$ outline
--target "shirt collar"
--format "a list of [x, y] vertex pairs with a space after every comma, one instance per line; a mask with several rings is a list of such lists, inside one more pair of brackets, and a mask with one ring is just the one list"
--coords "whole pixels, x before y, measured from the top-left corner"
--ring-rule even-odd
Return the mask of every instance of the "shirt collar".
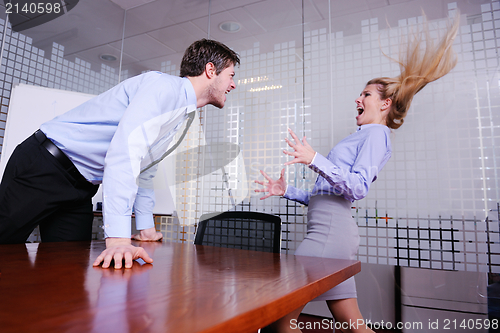
[[375, 126], [382, 126], [388, 129], [389, 129], [386, 125], [378, 124], [366, 124], [359, 126], [357, 129], [357, 131], [361, 131], [360, 130]]

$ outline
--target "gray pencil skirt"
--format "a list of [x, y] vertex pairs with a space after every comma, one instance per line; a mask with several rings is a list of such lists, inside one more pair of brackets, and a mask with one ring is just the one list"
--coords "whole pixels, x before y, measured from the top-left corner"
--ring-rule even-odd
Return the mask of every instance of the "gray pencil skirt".
[[[359, 245], [359, 237], [358, 228], [351, 214], [351, 202], [341, 197], [332, 195], [319, 195], [311, 197], [308, 208], [308, 213], [307, 234], [305, 238], [296, 250], [295, 255], [344, 259], [356, 259]], [[313, 301], [336, 300], [357, 297], [355, 282], [353, 276], [335, 287], [314, 299]]]

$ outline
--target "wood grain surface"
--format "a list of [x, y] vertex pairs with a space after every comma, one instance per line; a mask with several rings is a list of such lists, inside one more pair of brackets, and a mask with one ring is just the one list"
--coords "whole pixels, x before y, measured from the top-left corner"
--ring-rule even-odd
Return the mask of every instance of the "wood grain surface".
[[179, 243], [134, 243], [145, 248], [154, 260], [153, 264], [135, 262], [131, 269], [104, 269], [92, 266], [92, 262], [105, 247], [103, 241], [0, 245], [0, 332], [177, 332], [181, 333], [200, 332], [254, 332], [302, 305], [360, 271], [360, 263], [356, 261], [318, 258], [240, 250]]

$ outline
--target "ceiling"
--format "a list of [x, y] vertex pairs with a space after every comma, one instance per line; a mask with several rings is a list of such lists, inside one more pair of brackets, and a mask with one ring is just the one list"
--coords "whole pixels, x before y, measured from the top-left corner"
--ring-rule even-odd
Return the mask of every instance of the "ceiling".
[[[128, 0], [80, 0], [72, 10], [54, 20], [20, 32], [33, 39], [33, 45], [50, 52], [53, 41], [64, 46], [65, 58], [74, 62], [75, 57], [89, 62], [94, 70], [99, 70], [103, 61], [98, 57], [103, 54], [115, 55], [119, 60], [105, 64], [115, 68], [120, 68], [120, 56], [122, 60], [122, 69], [128, 69], [132, 75], [151, 69], [159, 70], [162, 62], [169, 60], [178, 63], [185, 49], [195, 40], [208, 37], [221, 41], [237, 51], [252, 49], [255, 43], [259, 42], [260, 52], [267, 52], [273, 49], [274, 44], [291, 40], [300, 41], [304, 22], [308, 29], [331, 27], [332, 32], [342, 31], [344, 36], [362, 33], [360, 21], [376, 17], [394, 27], [401, 18], [420, 16], [422, 8], [430, 19], [446, 17], [450, 1], [438, 0], [313, 0]], [[480, 4], [491, 2], [490, 0], [456, 0], [463, 13], [472, 16], [480, 14]], [[226, 21], [238, 22], [242, 28], [237, 32], [230, 33], [220, 30], [219, 25]], [[332, 14], [329, 22], [329, 9]]]

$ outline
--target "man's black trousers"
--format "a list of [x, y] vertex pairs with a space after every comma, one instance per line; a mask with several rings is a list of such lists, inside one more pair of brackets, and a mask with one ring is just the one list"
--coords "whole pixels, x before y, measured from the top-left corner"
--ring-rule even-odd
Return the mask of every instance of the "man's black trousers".
[[22, 143], [16, 147], [7, 164], [0, 186], [0, 244], [24, 243], [36, 226], [39, 225], [42, 242], [91, 240], [93, 219], [92, 198], [98, 190], [98, 186], [86, 181], [79, 173], [70, 172], [43, 146], [41, 141], [36, 135], [32, 135]]

